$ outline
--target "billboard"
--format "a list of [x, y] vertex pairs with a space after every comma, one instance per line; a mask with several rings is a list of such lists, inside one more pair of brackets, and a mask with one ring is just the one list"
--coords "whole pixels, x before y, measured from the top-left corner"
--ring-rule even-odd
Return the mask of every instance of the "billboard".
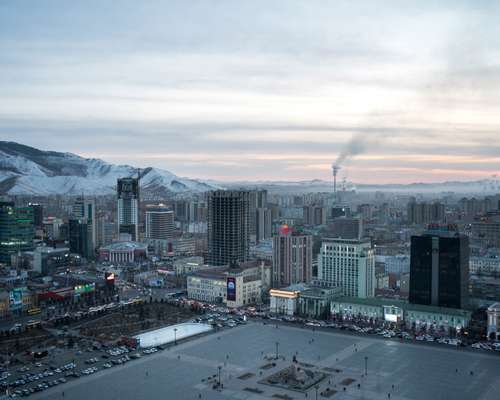
[[95, 290], [95, 283], [90, 283], [88, 284], [78, 285], [74, 287], [75, 294], [78, 295], [86, 293], [94, 292]]
[[227, 300], [230, 301], [236, 301], [236, 279], [233, 277], [228, 277], [227, 280]]
[[105, 272], [105, 276], [104, 274], [105, 280], [105, 284], [108, 289], [114, 289], [115, 279], [115, 274], [111, 272]]
[[21, 309], [23, 304], [23, 292], [27, 290], [26, 288], [15, 288], [10, 291], [9, 296], [10, 309], [13, 310]]
[[384, 312], [384, 320], [388, 322], [398, 323], [399, 322], [403, 320], [403, 311], [400, 307], [394, 306], [383, 306]]

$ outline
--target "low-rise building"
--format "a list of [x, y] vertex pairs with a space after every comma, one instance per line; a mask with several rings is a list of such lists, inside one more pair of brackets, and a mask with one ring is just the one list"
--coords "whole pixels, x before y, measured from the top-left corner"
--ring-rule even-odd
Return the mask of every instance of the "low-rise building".
[[401, 300], [378, 298], [364, 299], [349, 297], [337, 298], [331, 302], [330, 308], [332, 317], [339, 319], [349, 319], [354, 318], [361, 319], [372, 322], [386, 322], [404, 324], [408, 328], [418, 330], [422, 328], [429, 328], [449, 330], [455, 329], [457, 330], [462, 329], [468, 326], [471, 318], [471, 311], [465, 310], [424, 305], [410, 304]]
[[341, 295], [342, 291], [340, 287], [311, 286], [301, 292], [298, 301], [298, 313], [302, 316], [312, 318], [324, 318], [328, 317], [331, 301], [335, 298]]
[[127, 264], [132, 263], [146, 259], [148, 255], [148, 246], [139, 242], [127, 241], [125, 242], [117, 242], [101, 248], [99, 250], [99, 254], [100, 260], [118, 264]]
[[296, 314], [298, 309], [298, 299], [301, 291], [305, 290], [307, 286], [304, 284], [295, 284], [282, 289], [272, 289], [269, 291], [270, 297], [270, 312], [275, 314], [286, 315], [292, 316]]
[[70, 252], [69, 248], [38, 247], [37, 247], [33, 252], [33, 270], [43, 275], [48, 275], [54, 272], [56, 268], [65, 266], [70, 265], [71, 261]]
[[214, 303], [225, 303], [227, 295], [227, 268], [212, 268], [214, 269], [203, 271], [197, 271], [188, 276], [187, 277], [187, 288], [188, 298], [205, 302]]
[[262, 262], [250, 262], [241, 264], [238, 268], [232, 268], [224, 267], [199, 270], [187, 276], [187, 286], [188, 298], [201, 301], [215, 303], [224, 303], [229, 307], [237, 307], [254, 304], [260, 304], [262, 300], [262, 296], [265, 290], [269, 289], [270, 279], [270, 266]]
[[163, 287], [165, 284], [165, 277], [160, 274], [156, 271], [144, 271], [146, 272], [139, 273], [134, 276], [134, 282], [137, 284], [143, 285], [147, 287]]
[[173, 267], [174, 271], [177, 276], [184, 276], [190, 273], [192, 273], [204, 268], [206, 265], [204, 262], [203, 257], [194, 256], [192, 257], [185, 257], [177, 259], [173, 263]]

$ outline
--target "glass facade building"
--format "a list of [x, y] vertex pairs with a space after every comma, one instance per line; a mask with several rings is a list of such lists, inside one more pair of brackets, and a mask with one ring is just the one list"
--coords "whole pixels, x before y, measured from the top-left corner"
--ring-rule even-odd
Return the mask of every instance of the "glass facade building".
[[15, 254], [19, 252], [28, 251], [33, 249], [34, 228], [33, 211], [33, 207], [15, 207], [13, 202], [0, 202], [0, 262], [10, 264], [11, 260], [11, 255]]
[[413, 236], [411, 240], [410, 283], [409, 303], [461, 309], [468, 307], [468, 292], [469, 246], [467, 237], [454, 235], [435, 233], [427, 233], [421, 236]]

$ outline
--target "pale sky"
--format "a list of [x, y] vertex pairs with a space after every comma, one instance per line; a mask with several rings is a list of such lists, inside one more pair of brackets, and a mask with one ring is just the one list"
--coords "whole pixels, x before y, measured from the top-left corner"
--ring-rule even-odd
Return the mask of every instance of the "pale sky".
[[341, 174], [356, 183], [421, 182], [482, 179], [500, 172], [500, 1], [284, 1], [170, 1], [47, 1], [1, 0], [0, 5], [0, 140], [11, 140], [47, 150], [66, 151], [111, 162], [163, 168], [182, 176], [228, 180], [276, 180], [331, 179], [331, 164], [347, 146], [357, 153], [346, 160]]

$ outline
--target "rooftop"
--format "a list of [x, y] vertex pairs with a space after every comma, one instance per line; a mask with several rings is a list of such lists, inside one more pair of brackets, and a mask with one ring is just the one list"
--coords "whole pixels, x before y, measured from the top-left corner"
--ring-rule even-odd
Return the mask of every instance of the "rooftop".
[[156, 346], [174, 342], [175, 340], [179, 340], [194, 336], [199, 334], [208, 332], [213, 329], [210, 325], [198, 323], [182, 323], [143, 333], [134, 337], [139, 340], [140, 347], [144, 348]]
[[101, 249], [112, 251], [117, 251], [136, 250], [145, 250], [147, 249], [147, 245], [142, 243], [136, 242], [129, 241], [125, 242], [118, 242], [102, 247]]
[[407, 310], [425, 312], [444, 314], [462, 316], [470, 316], [471, 312], [467, 310], [440, 307], [416, 304], [412, 304], [402, 300], [377, 297], [367, 298], [343, 297], [339, 297], [334, 300], [334, 302], [341, 303], [360, 304], [370, 306], [396, 306]]

